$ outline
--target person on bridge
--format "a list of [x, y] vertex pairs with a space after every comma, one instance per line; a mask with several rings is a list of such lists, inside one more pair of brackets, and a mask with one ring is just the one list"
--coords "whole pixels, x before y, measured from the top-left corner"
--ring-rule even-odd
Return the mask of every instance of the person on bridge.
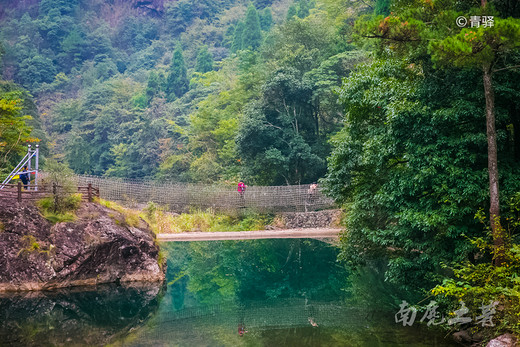
[[244, 184], [242, 180], [240, 180], [240, 182], [238, 184], [237, 189], [240, 199], [240, 208], [244, 208], [245, 206], [245, 202], [244, 195], [247, 185]]
[[27, 173], [27, 165], [25, 165], [22, 172], [19, 176], [19, 177], [23, 184], [25, 190], [27, 190], [28, 189], [28, 185], [30, 181], [30, 175], [28, 171]]
[[243, 197], [244, 193], [246, 189], [247, 185], [244, 184], [242, 180], [240, 180], [237, 187], [237, 190], [241, 197]]

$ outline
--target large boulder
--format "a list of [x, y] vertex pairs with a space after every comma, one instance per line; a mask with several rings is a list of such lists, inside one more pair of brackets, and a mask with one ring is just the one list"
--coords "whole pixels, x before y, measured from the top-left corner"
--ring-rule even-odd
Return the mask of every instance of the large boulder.
[[84, 203], [77, 212], [77, 219], [72, 222], [64, 222], [53, 225], [43, 218], [38, 209], [32, 203], [18, 203], [0, 199], [0, 286], [0, 291], [35, 290], [51, 289], [74, 286], [139, 281], [155, 282], [164, 280], [164, 268], [159, 262], [159, 249], [153, 233], [145, 222], [141, 220], [129, 225], [125, 216], [118, 212], [94, 203]]

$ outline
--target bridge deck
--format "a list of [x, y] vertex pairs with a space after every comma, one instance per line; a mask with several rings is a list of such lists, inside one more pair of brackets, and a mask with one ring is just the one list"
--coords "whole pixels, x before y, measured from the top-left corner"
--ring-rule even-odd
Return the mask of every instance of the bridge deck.
[[289, 238], [337, 238], [341, 230], [329, 228], [303, 229], [273, 230], [241, 231], [231, 232], [190, 232], [171, 234], [158, 234], [157, 237], [158, 241], [200, 241], [223, 240], [237, 240], [260, 239]]

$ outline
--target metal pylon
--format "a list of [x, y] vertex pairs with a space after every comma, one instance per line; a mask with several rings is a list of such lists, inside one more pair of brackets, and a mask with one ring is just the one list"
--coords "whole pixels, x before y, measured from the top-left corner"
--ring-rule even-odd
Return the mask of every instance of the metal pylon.
[[[38, 189], [38, 183], [39, 161], [39, 145], [35, 145], [35, 149], [31, 149], [31, 145], [28, 145], [28, 152], [24, 157], [9, 175], [0, 185], [0, 189], [2, 189], [17, 175], [25, 173], [29, 174], [34, 173], [34, 190], [37, 191]], [[27, 165], [28, 169], [26, 172], [21, 171], [22, 168]], [[34, 170], [31, 169], [33, 159], [34, 157]], [[30, 186], [30, 181], [27, 185]]]

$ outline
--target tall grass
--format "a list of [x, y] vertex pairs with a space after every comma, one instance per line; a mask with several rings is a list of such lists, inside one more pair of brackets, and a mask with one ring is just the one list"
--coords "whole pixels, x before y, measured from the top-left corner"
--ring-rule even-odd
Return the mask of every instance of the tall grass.
[[264, 215], [252, 212], [249, 212], [239, 216], [228, 215], [217, 213], [210, 209], [204, 211], [200, 210], [194, 210], [189, 213], [177, 214], [169, 213], [152, 202], [146, 207], [140, 216], [148, 222], [156, 233], [169, 233], [192, 232], [201, 231], [205, 232], [226, 231], [237, 231], [260, 230], [265, 228], [273, 219], [273, 215]]
[[134, 227], [138, 225], [140, 217], [141, 217], [140, 212], [124, 207], [114, 202], [97, 198], [94, 201], [99, 204], [108, 208], [116, 211], [123, 215], [125, 224]]
[[56, 209], [56, 200], [52, 197], [47, 197], [41, 199], [36, 203], [40, 210], [43, 216], [49, 221], [54, 224], [61, 222], [68, 222], [76, 220], [75, 212], [79, 207], [81, 203], [82, 196], [79, 192], [78, 194], [66, 195], [60, 198], [59, 209]]

